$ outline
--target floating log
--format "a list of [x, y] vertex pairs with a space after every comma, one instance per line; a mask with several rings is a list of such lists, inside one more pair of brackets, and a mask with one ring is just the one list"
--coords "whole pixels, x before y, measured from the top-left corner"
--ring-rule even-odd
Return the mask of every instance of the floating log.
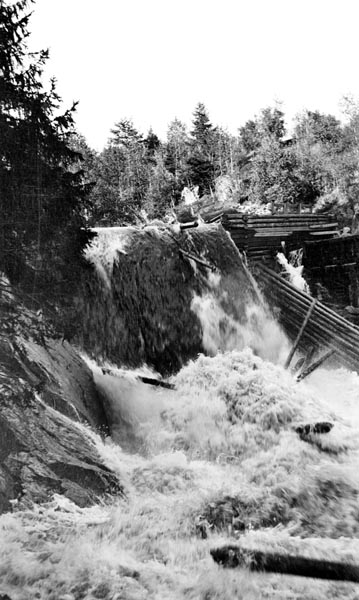
[[330, 432], [333, 427], [333, 423], [327, 422], [316, 422], [318, 423], [301, 425], [295, 428], [296, 433], [298, 433], [301, 438], [306, 437], [311, 434], [325, 434]]
[[198, 227], [198, 220], [193, 220], [195, 221], [192, 221], [184, 223], [180, 223], [180, 229], [181, 231], [192, 228]]
[[165, 381], [147, 377], [141, 376], [137, 377], [144, 383], [150, 385], [162, 387], [168, 389], [174, 390], [176, 389], [174, 384]]
[[359, 566], [339, 561], [330, 561], [293, 555], [257, 550], [245, 549], [238, 545], [228, 545], [210, 551], [212, 557], [214, 561], [225, 567], [230, 568], [244, 567], [254, 571], [264, 571], [299, 576], [340, 581], [344, 581], [359, 582]]
[[[144, 376], [137, 375], [136, 379], [141, 381], [146, 384], [152, 385], [158, 387], [162, 387], [168, 389], [174, 390], [176, 389], [174, 384], [161, 380]], [[110, 375], [116, 377], [121, 377], [115, 371], [111, 369], [106, 367], [102, 367], [101, 369], [103, 374]]]

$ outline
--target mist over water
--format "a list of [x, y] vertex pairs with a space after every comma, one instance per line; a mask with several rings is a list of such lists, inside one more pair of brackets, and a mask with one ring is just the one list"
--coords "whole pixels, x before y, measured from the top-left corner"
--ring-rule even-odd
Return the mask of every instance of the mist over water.
[[[152, 387], [139, 380], [139, 375], [159, 377], [153, 366], [138, 365], [136, 369], [117, 366], [113, 361], [86, 358], [103, 401], [112, 435], [105, 440], [83, 425], [76, 425], [90, 437], [105, 464], [116, 472], [125, 486], [126, 497], [102, 500], [93, 508], [81, 509], [58, 495], [46, 505], [0, 517], [0, 588], [14, 600], [33, 598], [60, 600], [104, 598], [109, 600], [176, 599], [203, 600], [277, 598], [309, 599], [358, 598], [355, 584], [251, 573], [246, 570], [225, 570], [215, 565], [208, 551], [222, 542], [241, 541], [251, 548], [282, 549], [301, 544], [303, 553], [333, 559], [344, 555], [351, 563], [358, 556], [359, 514], [359, 437], [359, 377], [344, 370], [319, 370], [300, 385], [282, 365], [289, 349], [286, 337], [255, 292], [244, 305], [236, 295], [250, 279], [242, 274], [239, 287], [232, 273], [201, 274], [201, 286], [190, 291], [188, 308], [199, 321], [202, 349], [168, 378], [175, 390]], [[310, 443], [301, 439], [295, 431], [297, 425], [327, 420], [335, 424], [327, 435], [314, 435]], [[113, 272], [106, 270], [107, 284], [113, 285]], [[126, 244], [121, 251], [131, 252]]]

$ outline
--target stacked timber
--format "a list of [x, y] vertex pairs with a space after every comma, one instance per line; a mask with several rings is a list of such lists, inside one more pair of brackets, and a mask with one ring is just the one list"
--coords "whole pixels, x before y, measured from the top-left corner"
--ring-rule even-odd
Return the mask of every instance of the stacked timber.
[[251, 245], [249, 246], [247, 254], [250, 259], [255, 260], [262, 258], [271, 258], [279, 251], [283, 250], [283, 243], [288, 251], [300, 248], [305, 241], [319, 235], [319, 236], [329, 238], [337, 234], [338, 225], [333, 215], [319, 215], [307, 213], [309, 214], [282, 214], [261, 216], [253, 215], [248, 217], [247, 225], [255, 230], [255, 235]]
[[311, 308], [311, 313], [303, 332], [299, 346], [303, 350], [307, 350], [310, 346], [334, 351], [336, 361], [348, 368], [353, 369], [359, 372], [359, 328], [348, 321], [316, 300], [313, 307], [314, 299], [309, 295], [299, 290], [279, 275], [263, 264], [258, 264], [253, 268], [256, 278], [269, 304], [279, 312], [278, 318], [284, 328], [293, 339], [297, 336]]
[[250, 241], [255, 235], [255, 231], [248, 227], [247, 222], [247, 215], [234, 211], [225, 210], [223, 213], [221, 220], [222, 225], [230, 234], [232, 239], [240, 251], [243, 251], [247, 253]]
[[338, 223], [333, 215], [301, 214], [250, 215], [246, 215], [232, 210], [223, 210], [223, 215], [221, 221], [224, 228], [230, 233], [233, 240], [241, 251], [245, 251], [249, 260], [253, 261], [273, 258], [278, 251], [283, 251], [284, 243], [287, 250], [299, 249], [306, 240], [329, 239], [338, 235]]
[[212, 198], [208, 197], [181, 208], [177, 212], [177, 217], [181, 223], [191, 222], [199, 216], [206, 223], [220, 223], [228, 231], [239, 250], [246, 253], [249, 260], [254, 261], [263, 259], [272, 259], [279, 251], [283, 251], [283, 245], [288, 250], [300, 249], [306, 241], [313, 241], [330, 239], [338, 235], [338, 223], [333, 215], [320, 215], [309, 213], [296, 214], [286, 213], [263, 215], [244, 214], [235, 207], [225, 207], [222, 203], [214, 202]]

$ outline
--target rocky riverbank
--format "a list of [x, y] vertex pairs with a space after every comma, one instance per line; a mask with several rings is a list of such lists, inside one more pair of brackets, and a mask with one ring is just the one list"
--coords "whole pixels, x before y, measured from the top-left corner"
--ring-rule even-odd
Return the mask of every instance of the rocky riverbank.
[[0, 303], [0, 512], [5, 512], [15, 507], [22, 507], [49, 499], [54, 492], [60, 493], [82, 506], [90, 505], [104, 494], [121, 492], [121, 486], [116, 478], [102, 462], [91, 439], [77, 424], [85, 423], [99, 431], [105, 432], [107, 428], [106, 417], [90, 371], [77, 352], [68, 343], [52, 337], [53, 331], [43, 320], [41, 313], [35, 313], [28, 310], [9, 292], [2, 292]]

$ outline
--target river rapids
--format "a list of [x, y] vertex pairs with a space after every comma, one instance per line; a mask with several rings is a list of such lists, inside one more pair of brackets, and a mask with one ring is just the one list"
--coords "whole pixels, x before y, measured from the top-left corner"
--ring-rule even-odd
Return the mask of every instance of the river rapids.
[[[200, 274], [206, 285], [191, 291], [190, 309], [200, 324], [202, 351], [189, 346], [191, 356], [181, 364], [172, 347], [165, 351], [167, 377], [175, 389], [156, 388], [142, 383], [137, 376], [160, 377], [153, 359], [147, 365], [115, 364], [113, 344], [96, 359], [88, 336], [85, 359], [91, 368], [108, 417], [111, 436], [105, 439], [84, 425], [77, 424], [96, 447], [105, 465], [118, 474], [127, 492], [124, 497], [103, 499], [92, 508], [80, 508], [58, 494], [49, 503], [0, 516], [0, 592], [15, 600], [41, 599], [58, 600], [126, 600], [159, 599], [218, 600], [273, 598], [298, 599], [359, 598], [359, 590], [356, 584], [250, 572], [246, 569], [226, 570], [214, 563], [209, 550], [223, 543], [241, 540], [251, 547], [289, 550], [295, 544], [304, 554], [359, 562], [359, 506], [359, 377], [343, 369], [319, 370], [298, 384], [293, 374], [282, 367], [290, 347], [284, 333], [268, 313], [252, 281], [250, 299], [242, 310], [242, 319], [228, 309], [228, 281], [223, 287], [220, 272]], [[121, 247], [112, 244], [106, 260], [98, 262], [97, 276], [102, 282], [104, 296], [112, 286], [110, 278], [118, 252], [129, 252], [121, 236]], [[329, 434], [313, 435], [310, 444], [294, 431], [298, 424], [330, 421], [335, 424]], [[169, 374], [171, 360], [176, 368]], [[92, 255], [101, 253], [99, 244]]]

